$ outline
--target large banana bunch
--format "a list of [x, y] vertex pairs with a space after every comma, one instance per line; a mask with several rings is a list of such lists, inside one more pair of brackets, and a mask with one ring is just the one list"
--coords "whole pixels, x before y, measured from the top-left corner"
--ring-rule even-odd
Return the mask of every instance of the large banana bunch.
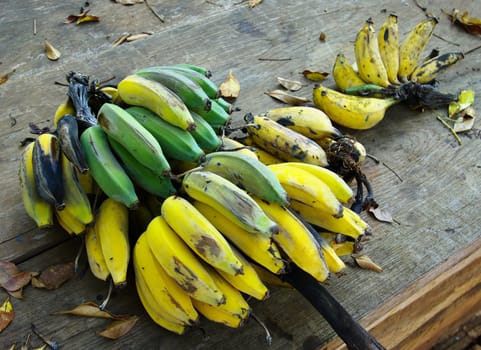
[[453, 52], [431, 55], [426, 59], [421, 59], [422, 54], [429, 42], [438, 21], [435, 17], [426, 18], [417, 24], [407, 35], [403, 41], [399, 40], [398, 17], [390, 13], [376, 35], [373, 22], [370, 18], [365, 22], [357, 34], [354, 45], [354, 53], [357, 70], [350, 64], [345, 56], [341, 53], [337, 55], [332, 71], [333, 78], [340, 92], [321, 86], [316, 86], [313, 91], [313, 100], [316, 106], [326, 113], [335, 123], [353, 129], [366, 129], [371, 128], [380, 122], [384, 117], [387, 110], [396, 103], [403, 101], [413, 108], [428, 106], [434, 108], [446, 105], [456, 99], [454, 95], [442, 93], [436, 90], [434, 83], [439, 74], [463, 58], [463, 52]]

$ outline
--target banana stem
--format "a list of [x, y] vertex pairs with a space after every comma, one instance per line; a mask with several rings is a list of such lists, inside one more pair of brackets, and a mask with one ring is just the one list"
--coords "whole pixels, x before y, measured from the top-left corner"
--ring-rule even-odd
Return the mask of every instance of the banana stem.
[[71, 72], [67, 75], [68, 87], [67, 94], [70, 98], [73, 104], [76, 111], [76, 118], [86, 127], [92, 126], [97, 124], [97, 121], [90, 108], [88, 104], [89, 94], [89, 86], [88, 77], [84, 75], [75, 72]]
[[266, 342], [269, 347], [272, 343], [272, 337], [269, 331], [269, 330], [265, 324], [255, 313], [251, 312], [250, 316], [263, 328], [266, 334]]
[[308, 300], [325, 319], [337, 334], [345, 343], [349, 350], [385, 350], [385, 348], [353, 318], [341, 304], [320, 284], [311, 276], [292, 263], [290, 271], [283, 276], [284, 280], [291, 284], [294, 288]]
[[105, 310], [106, 307], [110, 299], [113, 289], [113, 281], [111, 278], [109, 281], [109, 287], [107, 295], [103, 301], [99, 306], [100, 311], [101, 310]]

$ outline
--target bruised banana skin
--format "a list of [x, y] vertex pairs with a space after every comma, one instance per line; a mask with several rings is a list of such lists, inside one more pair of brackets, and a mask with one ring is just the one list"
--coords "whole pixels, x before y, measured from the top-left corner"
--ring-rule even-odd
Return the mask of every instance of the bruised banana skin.
[[407, 82], [418, 63], [420, 56], [424, 50], [428, 43], [438, 22], [438, 20], [434, 17], [430, 17], [420, 22], [410, 31], [405, 39], [401, 44], [399, 48], [399, 64], [398, 79], [402, 82]]
[[150, 132], [124, 109], [114, 104], [108, 103], [104, 103], [98, 113], [97, 119], [99, 124], [107, 135], [119, 143], [142, 164], [148, 168], [163, 175], [169, 174], [170, 170], [170, 166], [158, 142]]
[[53, 225], [53, 215], [54, 211], [52, 206], [39, 195], [36, 188], [33, 164], [33, 151], [35, 146], [35, 142], [30, 142], [25, 148], [22, 154], [19, 169], [19, 176], [21, 193], [23, 205], [29, 217], [33, 219], [38, 227], [41, 228], [49, 227]]
[[52, 134], [45, 133], [38, 136], [36, 140], [34, 141], [35, 145], [33, 149], [32, 160], [35, 184], [38, 194], [49, 204], [54, 206], [56, 210], [62, 210], [65, 206], [64, 197], [65, 195], [62, 180], [61, 151], [60, 144], [57, 137]]
[[261, 207], [279, 226], [279, 233], [272, 238], [278, 245], [295, 264], [320, 282], [324, 282], [329, 276], [329, 270], [324, 260], [323, 253], [317, 241], [303, 223], [292, 213], [285, 207], [280, 206], [274, 203], [270, 203], [256, 198], [256, 201]]
[[215, 173], [227, 179], [248, 192], [252, 193], [261, 198], [283, 205], [288, 205], [289, 201], [288, 195], [275, 175], [268, 167], [261, 162], [236, 152], [222, 151], [208, 153], [201, 165], [203, 170]]
[[84, 131], [81, 136], [81, 144], [85, 153], [90, 172], [95, 181], [103, 192], [111, 198], [122, 203], [131, 209], [136, 207], [139, 202], [134, 186], [130, 178], [113, 153], [110, 147], [107, 136], [104, 132], [101, 127], [97, 125], [89, 128]]
[[151, 80], [156, 81], [169, 89], [182, 100], [188, 109], [205, 109], [207, 112], [211, 107], [211, 100], [200, 86], [190, 78], [177, 71], [170, 69], [166, 69], [161, 66], [156, 66], [154, 67], [148, 67], [136, 71], [135, 74]]
[[324, 166], [328, 165], [326, 153], [319, 145], [309, 138], [278, 123], [264, 116], [260, 115], [247, 114], [244, 118], [247, 124], [246, 127], [247, 132], [251, 137], [253, 141], [258, 147], [262, 148], [276, 157], [285, 161], [299, 161]]
[[426, 84], [432, 82], [440, 73], [453, 65], [460, 60], [464, 58], [464, 54], [461, 52], [450, 52], [435, 57], [428, 60], [422, 63], [414, 69], [410, 77], [410, 80], [421, 84]]
[[254, 261], [268, 270], [275, 274], [280, 274], [284, 272], [286, 268], [286, 264], [276, 244], [268, 237], [263, 235], [255, 234], [248, 232], [236, 225], [217, 210], [206, 204], [198, 201], [194, 201], [194, 205], [218, 230], [244, 254]]
[[399, 42], [398, 21], [398, 17], [394, 14], [390, 14], [386, 20], [381, 26], [378, 33], [378, 43], [380, 55], [386, 71], [389, 82], [395, 85], [399, 85], [400, 83], [398, 79], [399, 63]]
[[221, 304], [225, 302], [225, 297], [215, 284], [212, 278], [205, 268], [200, 259], [195, 254], [169, 226], [162, 216], [156, 216], [149, 224], [145, 232], [145, 236], [147, 240], [149, 247], [159, 263], [170, 277], [174, 279], [179, 286], [192, 298], [213, 305]]
[[169, 159], [175, 159], [183, 161], [198, 162], [204, 154], [204, 152], [199, 146], [193, 136], [187, 131], [179, 128], [167, 122], [148, 109], [138, 106], [133, 106], [126, 109], [134, 118], [150, 132], [159, 143], [165, 156]]
[[156, 302], [162, 305], [167, 313], [173, 318], [172, 322], [180, 322], [187, 325], [191, 325], [198, 322], [199, 316], [192, 304], [191, 298], [186, 294], [164, 270], [157, 261], [150, 248], [144, 234], [141, 234], [137, 240], [133, 250], [133, 264], [136, 277], [143, 282], [144, 286], [149, 290]]
[[254, 200], [243, 190], [225, 178], [212, 172], [206, 171], [193, 171], [184, 176], [182, 183], [183, 190], [192, 198], [215, 208], [228, 218], [235, 224], [252, 233], [261, 234], [269, 237], [277, 232], [278, 227], [262, 210]]
[[98, 210], [95, 222], [95, 230], [99, 239], [106, 264], [109, 270], [114, 286], [121, 288], [127, 284], [127, 272], [130, 259], [130, 246], [128, 232], [129, 225], [128, 220], [129, 215], [127, 207], [121, 203], [109, 198], [103, 201]]
[[384, 87], [388, 87], [390, 84], [385, 66], [384, 65], [379, 50], [378, 41], [373, 27], [373, 23], [371, 19], [368, 19], [361, 28], [355, 40], [354, 49], [359, 75], [364, 82], [378, 85]]
[[284, 165], [288, 163], [281, 163], [268, 166], [275, 174], [284, 188], [287, 192], [291, 200], [297, 200], [327, 213], [335, 217], [342, 217], [344, 207], [327, 184], [322, 180], [303, 168]]
[[357, 86], [361, 86], [367, 83], [360, 78], [358, 73], [354, 70], [352, 66], [348, 61], [344, 54], [339, 53], [336, 58], [333, 68], [332, 73], [333, 78], [336, 84], [341, 91], [345, 91], [347, 88], [351, 88]]
[[67, 114], [57, 121], [56, 133], [63, 153], [67, 156], [68, 160], [72, 162], [78, 170], [82, 173], [88, 172], [88, 166], [85, 157], [84, 153], [80, 145], [78, 125], [74, 115]]
[[85, 244], [88, 261], [90, 270], [95, 277], [101, 280], [106, 281], [110, 274], [109, 270], [104, 257], [101, 246], [99, 237], [95, 229], [95, 225], [90, 225], [92, 226], [87, 227], [85, 234]]
[[232, 275], [243, 274], [243, 269], [242, 264], [233, 251], [230, 245], [221, 233], [211, 224], [207, 218], [202, 215], [189, 201], [179, 196], [170, 196], [163, 201], [161, 208], [161, 213], [167, 223], [197, 255], [210, 265], [227, 273]]
[[272, 109], [265, 113], [265, 116], [290, 129], [294, 130], [303, 135], [312, 139], [317, 139], [327, 137], [339, 137], [343, 134], [333, 126], [331, 121], [327, 115], [317, 108], [302, 106], [290, 106], [288, 107], [284, 107]]
[[168, 122], [184, 130], [193, 130], [195, 127], [195, 123], [187, 107], [182, 100], [161, 84], [157, 82], [135, 75], [129, 75], [119, 82], [118, 87], [118, 92], [121, 100], [130, 105], [139, 106], [144, 107], [152, 111]]
[[363, 130], [371, 128], [378, 124], [383, 119], [388, 108], [400, 101], [393, 98], [384, 98], [384, 99], [347, 95], [320, 85], [313, 89], [313, 101], [317, 107], [324, 111], [335, 123], [352, 129]]
[[192, 111], [191, 114], [196, 124], [195, 130], [189, 131], [200, 148], [206, 152], [210, 152], [215, 150], [221, 145], [222, 141], [220, 137], [217, 134], [215, 130], [208, 122], [195, 112]]

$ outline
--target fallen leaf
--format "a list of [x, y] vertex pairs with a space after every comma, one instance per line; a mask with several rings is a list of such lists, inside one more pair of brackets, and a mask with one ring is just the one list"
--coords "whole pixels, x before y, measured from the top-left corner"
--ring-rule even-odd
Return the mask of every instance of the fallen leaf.
[[115, 0], [115, 2], [123, 5], [132, 5], [140, 3], [142, 3], [145, 1], [143, 0]]
[[329, 73], [325, 72], [312, 71], [308, 70], [304, 70], [302, 73], [306, 79], [311, 80], [309, 81], [319, 82], [325, 80], [329, 75]]
[[57, 60], [59, 59], [61, 55], [60, 51], [55, 48], [48, 40], [45, 40], [44, 45], [45, 43], [45, 51], [48, 58], [49, 59], [53, 61]]
[[458, 25], [462, 27], [469, 33], [475, 35], [481, 35], [481, 19], [475, 17], [471, 17], [467, 11], [463, 12], [459, 17], [459, 9], [454, 8], [451, 14], [447, 13], [452, 23]]
[[392, 223], [394, 222], [392, 215], [387, 211], [383, 209], [382, 209], [377, 205], [372, 205], [368, 207], [368, 211], [379, 221], [383, 222]]
[[357, 256], [353, 256], [353, 258], [357, 265], [363, 269], [371, 270], [377, 272], [382, 272], [383, 270], [382, 268], [371, 260], [368, 255], [365, 254]]
[[68, 24], [73, 23], [79, 24], [87, 22], [91, 22], [96, 21], [97, 23], [100, 19], [100, 17], [98, 16], [90, 15], [87, 13], [91, 10], [86, 10], [82, 12], [81, 13], [67, 16], [67, 17], [64, 21], [64, 23]]
[[463, 132], [471, 130], [473, 128], [475, 119], [475, 111], [474, 107], [470, 106], [460, 112], [458, 117], [455, 121], [453, 126], [453, 130], [456, 132]]
[[327, 37], [326, 33], [322, 32], [321, 32], [319, 36], [319, 40], [323, 42], [326, 41]]
[[139, 33], [130, 35], [126, 38], [126, 41], [130, 42], [133, 41], [149, 36], [153, 34], [152, 32], [143, 32]]
[[139, 317], [135, 315], [123, 320], [118, 320], [113, 322], [104, 330], [99, 333], [100, 336], [114, 340], [119, 338], [128, 333], [134, 326], [139, 319]]
[[4, 83], [9, 80], [10, 75], [12, 75], [15, 71], [15, 69], [13, 69], [13, 70], [1, 76], [0, 77], [0, 85]]
[[252, 8], [261, 3], [262, 3], [263, 0], [249, 0], [248, 3], [248, 8]]
[[130, 34], [128, 33], [126, 33], [122, 35], [117, 39], [116, 39], [112, 45], [114, 47], [118, 46], [125, 42], [127, 38]]
[[474, 103], [475, 94], [474, 90], [462, 90], [458, 96], [458, 97], [457, 101], [451, 102], [448, 107], [448, 114], [451, 119], [455, 114], [456, 114], [460, 112], [470, 106]]
[[305, 103], [310, 101], [309, 99], [292, 95], [283, 90], [273, 90], [265, 93], [267, 94], [267, 95], [280, 101], [291, 105], [301, 105]]
[[14, 313], [12, 303], [11, 305], [10, 299], [8, 296], [7, 298], [4, 302], [0, 307], [0, 333], [11, 323], [14, 317]]
[[77, 19], [76, 24], [78, 24], [90, 22], [96, 22], [100, 21], [100, 17], [99, 16], [89, 15], [85, 15], [87, 16], [83, 16]]
[[238, 80], [230, 69], [229, 72], [226, 78], [219, 86], [219, 88], [220, 96], [226, 98], [236, 98], [239, 96], [240, 90], [240, 84]]
[[68, 262], [68, 263], [52, 265], [46, 269], [42, 271], [38, 277], [32, 277], [32, 285], [37, 288], [43, 288], [51, 290], [59, 288], [62, 284], [69, 280], [73, 278], [75, 274], [75, 266], [74, 262]]
[[5, 261], [0, 261], [0, 286], [2, 287], [14, 297], [17, 298], [22, 298], [22, 288], [30, 283], [32, 277], [39, 274], [35, 272], [26, 271], [22, 271], [13, 263]]
[[301, 82], [293, 80], [289, 80], [281, 77], [278, 77], [277, 79], [280, 85], [287, 89], [288, 90], [293, 91], [297, 91], [303, 87], [301, 86], [303, 86]]
[[70, 310], [61, 311], [55, 312], [51, 315], [71, 315], [87, 317], [91, 317], [111, 319], [118, 320], [123, 320], [130, 317], [130, 315], [116, 315], [104, 310], [100, 310], [98, 304], [91, 302], [85, 302]]

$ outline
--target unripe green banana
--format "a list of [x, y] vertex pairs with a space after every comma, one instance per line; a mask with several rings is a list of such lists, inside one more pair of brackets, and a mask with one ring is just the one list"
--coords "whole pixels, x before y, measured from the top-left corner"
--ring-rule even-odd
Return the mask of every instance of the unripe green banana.
[[163, 153], [162, 149], [157, 141], [152, 134], [124, 109], [114, 104], [104, 103], [99, 111], [97, 119], [99, 124], [107, 135], [118, 142], [129, 152], [136, 158], [138, 162], [155, 172], [162, 175], [170, 173], [170, 166]]
[[195, 112], [199, 115], [206, 121], [216, 130], [227, 124], [230, 119], [230, 115], [225, 110], [222, 105], [215, 100], [211, 100], [211, 110], [207, 111], [203, 109], [192, 109], [191, 112]]
[[174, 65], [174, 66], [188, 69], [195, 71], [204, 75], [209, 78], [212, 76], [212, 72], [208, 69], [204, 67], [196, 65], [190, 64], [179, 63]]
[[190, 133], [175, 126], [158, 117], [155, 113], [143, 107], [138, 106], [134, 106], [126, 109], [129, 113], [153, 135], [159, 143], [165, 155], [169, 159], [174, 159], [191, 162], [198, 162], [204, 154], [204, 152], [199, 146], [194, 138]]
[[210, 79], [206, 75], [194, 70], [176, 65], [170, 66], [161, 66], [165, 69], [173, 70], [185, 76], [193, 81], [203, 89], [203, 90], [210, 99], [217, 99], [219, 95], [219, 89], [217, 85]]
[[112, 152], [106, 134], [100, 126], [92, 126], [83, 132], [80, 139], [82, 147], [85, 153], [90, 172], [95, 181], [102, 191], [109, 197], [122, 203], [129, 208], [135, 208], [139, 202], [134, 186], [130, 178]]
[[195, 140], [199, 147], [205, 151], [210, 152], [215, 150], [221, 145], [222, 141], [212, 126], [205, 120], [199, 115], [195, 112], [190, 112], [196, 124], [195, 130], [189, 131]]
[[62, 151], [67, 157], [81, 173], [85, 173], [88, 169], [88, 168], [83, 151], [80, 145], [78, 127], [76, 118], [72, 115], [66, 114], [58, 120], [57, 125], [56, 132]]

